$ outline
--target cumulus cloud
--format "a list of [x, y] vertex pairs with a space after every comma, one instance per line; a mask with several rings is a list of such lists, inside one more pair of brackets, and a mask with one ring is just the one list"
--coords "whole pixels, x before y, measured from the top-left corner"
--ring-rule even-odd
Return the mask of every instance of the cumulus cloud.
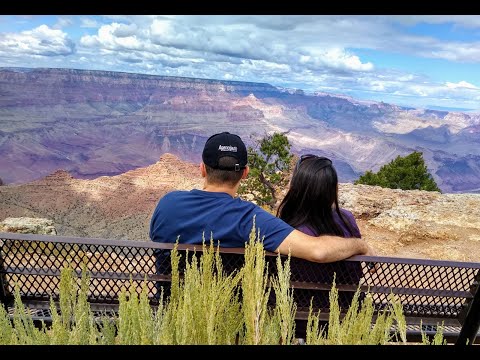
[[[372, 62], [365, 60], [353, 50], [359, 48], [389, 51], [433, 58], [441, 58], [463, 61], [476, 58], [475, 44], [465, 44], [465, 52], [459, 42], [443, 42], [432, 37], [403, 33], [396, 27], [392, 26], [392, 22], [405, 24], [405, 18], [374, 16], [235, 16], [127, 16], [115, 17], [111, 24], [100, 27], [97, 34], [84, 36], [80, 43], [94, 53], [99, 51], [133, 70], [144, 69], [152, 73], [264, 82], [302, 88], [308, 91], [318, 90], [370, 94], [374, 97], [388, 94], [392, 97], [415, 99], [448, 96], [459, 101], [466, 101], [471, 98], [467, 84], [459, 82], [455, 88], [444, 83], [435, 83], [416, 74], [386, 71]], [[410, 18], [411, 23], [424, 20]]]
[[117, 50], [128, 49], [137, 50], [142, 48], [142, 43], [137, 38], [135, 34], [135, 25], [126, 25], [118, 23], [113, 23], [108, 25], [104, 25], [99, 28], [97, 35], [89, 35], [83, 36], [80, 40], [81, 44], [88, 47], [98, 47], [113, 50]]
[[246, 28], [243, 32], [237, 27], [233, 26], [217, 27], [199, 27], [193, 26], [191, 27], [184, 23], [175, 22], [170, 19], [154, 19], [150, 27], [150, 41], [154, 44], [182, 49], [191, 50], [234, 57], [254, 59], [268, 59], [275, 55], [275, 49], [272, 48], [251, 36], [251, 29]]
[[[298, 34], [285, 33], [281, 24], [285, 23], [284, 17], [273, 17], [273, 25], [267, 27], [265, 17], [242, 16], [224, 17], [158, 17], [140, 18], [135, 16], [121, 19], [122, 21], [131, 20], [129, 24], [115, 22], [100, 27], [97, 34], [83, 36], [79, 42], [85, 47], [107, 49], [115, 51], [134, 50], [141, 50], [146, 53], [157, 54], [161, 53], [184, 58], [203, 58], [208, 62], [229, 62], [236, 65], [243, 59], [265, 61], [272, 67], [277, 66], [291, 68], [305, 66], [315, 71], [339, 70], [344, 71], [371, 71], [374, 67], [372, 63], [362, 61], [359, 56], [338, 47], [324, 47], [320, 50], [308, 41], [302, 41], [302, 35], [297, 39]], [[295, 17], [289, 20], [290, 27], [299, 27], [302, 17]], [[262, 23], [266, 30], [259, 30], [258, 23]], [[309, 17], [311, 22], [315, 17]]]
[[112, 35], [119, 38], [131, 37], [136, 35], [137, 29], [137, 25], [133, 24], [116, 24], [116, 27], [112, 30]]
[[[448, 99], [464, 104], [478, 97], [479, 90], [472, 79], [436, 82], [419, 74], [385, 69], [370, 54], [378, 50], [386, 53], [401, 54], [412, 57], [443, 59], [448, 61], [480, 63], [480, 42], [473, 41], [445, 40], [408, 31], [409, 26], [420, 23], [437, 24], [450, 23], [459, 26], [474, 28], [479, 20], [473, 17], [453, 16], [391, 16], [369, 15], [347, 16], [271, 16], [249, 15], [217, 16], [161, 16], [109, 15], [100, 19], [86, 16], [79, 17], [80, 27], [96, 29], [81, 37], [75, 46], [64, 31], [43, 25], [37, 28], [19, 33], [0, 34], [0, 59], [9, 66], [15, 63], [12, 58], [26, 55], [24, 64], [33, 64], [32, 57], [42, 58], [48, 55], [75, 55], [67, 57], [68, 64], [101, 69], [156, 74], [264, 82], [313, 91], [320, 90], [374, 98], [407, 99], [414, 101], [425, 99]], [[38, 59], [37, 64], [49, 64]]]
[[46, 25], [42, 25], [32, 30], [29, 30], [18, 33], [6, 33], [0, 34], [0, 54], [4, 55], [15, 56], [27, 55], [36, 56], [64, 56], [73, 54], [75, 51], [75, 45], [72, 40], [69, 39], [67, 34], [61, 30], [52, 29]]
[[374, 67], [371, 62], [362, 63], [359, 57], [349, 53], [343, 49], [335, 48], [324, 51], [311, 51], [312, 55], [300, 55], [300, 63], [303, 64], [312, 69], [316, 69], [324, 67], [329, 67], [339, 69], [357, 71], [371, 71]]

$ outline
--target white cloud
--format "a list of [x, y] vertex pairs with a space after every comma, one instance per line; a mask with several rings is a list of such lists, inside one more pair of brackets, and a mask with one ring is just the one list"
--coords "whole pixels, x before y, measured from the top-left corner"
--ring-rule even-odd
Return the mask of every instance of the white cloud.
[[[366, 61], [346, 47], [381, 49], [395, 48], [400, 51], [423, 55], [432, 49], [439, 51], [446, 45], [431, 37], [399, 34], [390, 24], [391, 20], [380, 16], [328, 17], [319, 16], [290, 18], [286, 21], [280, 17], [230, 16], [210, 17], [206, 16], [146, 17], [128, 16], [117, 20], [125, 23], [114, 22], [101, 27], [96, 35], [83, 37], [80, 42], [94, 53], [101, 52], [112, 61], [137, 69], [143, 69], [152, 73], [223, 79], [270, 82], [312, 91], [321, 90], [338, 92], [372, 94], [373, 97], [388, 94], [392, 97], [414, 99], [449, 96], [460, 101], [471, 99], [471, 95], [464, 91], [465, 83], [459, 82], [459, 88], [454, 91], [445, 84], [434, 83], [416, 74], [386, 71], [375, 67], [371, 61]], [[283, 23], [290, 31], [282, 28]]]
[[447, 23], [475, 27], [476, 21], [473, 17], [417, 16], [379, 16], [375, 15], [343, 16], [273, 16], [253, 15], [215, 16], [159, 16], [115, 15], [98, 18], [83, 16], [78, 19], [81, 27], [96, 28], [95, 33], [81, 37], [76, 48], [63, 31], [44, 26], [20, 33], [0, 34], [0, 60], [7, 66], [14, 66], [19, 56], [30, 55], [23, 58], [25, 64], [34, 64], [32, 57], [39, 58], [37, 64], [50, 65], [42, 60], [47, 55], [77, 54], [68, 57], [67, 63], [100, 69], [248, 81], [258, 81], [304, 89], [308, 91], [323, 90], [354, 95], [360, 93], [367, 96], [418, 101], [447, 98], [461, 106], [478, 96], [475, 77], [465, 81], [435, 82], [417, 73], [388, 70], [374, 57], [376, 49], [391, 54], [402, 54], [412, 58], [420, 56], [459, 62], [480, 62], [480, 41], [445, 41], [433, 36], [422, 36], [408, 31], [408, 26], [419, 23], [440, 24]]
[[440, 58], [452, 61], [465, 62], [480, 63], [480, 42], [462, 43], [456, 42], [444, 43], [438, 42], [429, 50], [425, 50], [420, 52], [421, 55], [425, 57]]
[[108, 25], [104, 25], [99, 28], [97, 35], [85, 35], [80, 40], [81, 44], [88, 47], [96, 47], [105, 48], [111, 50], [129, 49], [136, 50], [143, 48], [141, 41], [138, 40], [135, 34], [135, 27], [117, 23], [113, 23]]
[[358, 56], [350, 54], [343, 49], [337, 48], [332, 48], [322, 51], [316, 50], [310, 50], [310, 55], [300, 55], [299, 59], [299, 63], [313, 70], [317, 70], [323, 68], [329, 68], [346, 70], [357, 71], [370, 71], [374, 68], [373, 64], [369, 62], [365, 63], [362, 63]]
[[446, 82], [446, 86], [449, 88], [453, 89], [462, 88], [473, 89], [477, 89], [479, 88], [474, 85], [465, 81], [461, 81], [457, 83]]
[[[274, 20], [273, 26], [268, 26], [267, 21], [261, 20], [265, 29], [260, 30], [256, 25], [260, 18], [249, 16], [215, 17], [202, 16], [186, 17], [132, 17], [121, 17], [122, 21], [131, 20], [130, 24], [113, 23], [101, 26], [96, 35], [87, 35], [81, 38], [81, 45], [91, 48], [109, 49], [113, 51], [138, 50], [155, 54], [163, 53], [184, 58], [204, 58], [206, 62], [228, 62], [237, 64], [243, 59], [264, 61], [269, 67], [294, 68], [305, 66], [314, 71], [340, 70], [345, 71], [371, 71], [374, 67], [371, 62], [362, 62], [359, 56], [338, 47], [324, 46], [321, 51], [307, 41], [303, 41], [302, 36], [296, 38], [288, 33], [284, 36], [284, 29], [279, 30], [283, 17], [266, 17]], [[299, 28], [301, 21], [301, 17], [295, 17], [290, 22], [290, 27]], [[278, 36], [277, 31], [282, 31], [282, 37]], [[309, 17], [309, 21], [313, 21], [316, 17]]]
[[46, 25], [42, 25], [32, 30], [24, 31], [20, 33], [6, 33], [0, 34], [0, 54], [14, 56], [26, 55], [37, 56], [47, 56], [70, 55], [74, 53], [75, 49], [74, 43], [69, 39], [67, 34], [61, 30], [51, 29]]
[[116, 27], [112, 30], [112, 35], [119, 38], [131, 37], [136, 35], [137, 29], [138, 31], [137, 25], [133, 24], [116, 24]]
[[333, 67], [342, 68], [350, 70], [359, 71], [369, 71], [373, 69], [373, 64], [369, 62], [365, 63], [361, 62], [358, 56], [349, 54], [342, 49], [335, 48], [329, 50], [325, 53], [323, 61], [327, 64]]

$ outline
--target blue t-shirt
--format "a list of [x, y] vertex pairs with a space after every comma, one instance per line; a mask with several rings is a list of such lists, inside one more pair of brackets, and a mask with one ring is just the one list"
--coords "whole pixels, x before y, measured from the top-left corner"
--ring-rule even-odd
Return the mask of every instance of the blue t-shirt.
[[269, 251], [275, 251], [283, 241], [294, 229], [282, 220], [269, 213], [253, 203], [232, 196], [223, 192], [209, 192], [195, 189], [190, 191], [173, 191], [161, 198], [152, 216], [150, 227], [150, 237], [153, 242], [174, 243], [179, 235], [179, 243], [202, 244], [203, 234], [208, 245], [212, 234], [215, 246], [219, 240], [221, 247], [244, 247], [249, 238], [255, 216], [256, 233], [260, 232], [260, 239], [263, 239], [264, 248]]

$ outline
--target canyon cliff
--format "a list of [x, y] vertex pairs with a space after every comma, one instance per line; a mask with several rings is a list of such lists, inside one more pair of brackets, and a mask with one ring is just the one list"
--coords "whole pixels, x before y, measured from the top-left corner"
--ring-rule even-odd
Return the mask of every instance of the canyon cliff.
[[267, 132], [277, 131], [286, 133], [292, 145], [292, 151], [297, 154], [311, 152], [332, 158], [343, 182], [352, 182], [367, 170], [377, 170], [398, 155], [404, 156], [416, 150], [422, 151], [428, 167], [443, 192], [478, 192], [480, 188], [480, 115], [405, 108], [383, 103], [360, 101], [346, 97], [323, 93], [306, 94], [302, 91], [285, 89], [262, 83], [254, 83], [69, 69], [40, 69], [2, 68], [0, 72], [0, 178], [7, 184], [20, 184], [39, 179], [59, 169], [66, 169], [74, 178], [92, 179], [102, 176], [112, 176], [155, 163], [163, 153], [172, 153], [187, 161], [198, 162], [205, 141], [213, 132], [228, 131], [239, 134], [248, 144], [252, 144], [252, 136], [262, 136]]

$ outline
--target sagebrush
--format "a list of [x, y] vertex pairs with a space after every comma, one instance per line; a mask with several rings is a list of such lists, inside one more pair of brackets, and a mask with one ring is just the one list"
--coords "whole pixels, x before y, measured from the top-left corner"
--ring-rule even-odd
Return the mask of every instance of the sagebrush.
[[[295, 317], [297, 309], [290, 284], [290, 256], [283, 260], [278, 256], [274, 275], [269, 272], [261, 239], [253, 227], [245, 252], [245, 262], [242, 268], [229, 274], [224, 271], [218, 247], [214, 247], [212, 238], [209, 246], [203, 244], [201, 255], [194, 253], [187, 257], [186, 266], [182, 274], [179, 268], [180, 255], [176, 245], [171, 253], [172, 277], [170, 296], [165, 297], [162, 289], [159, 307], [151, 307], [145, 282], [140, 293], [132, 281], [129, 289], [122, 289], [119, 299], [118, 313], [94, 316], [88, 301], [90, 279], [85, 266], [80, 279], [68, 265], [61, 272], [58, 302], [51, 301], [52, 324], [48, 327], [43, 324], [37, 327], [21, 301], [19, 290], [15, 289], [15, 306], [12, 318], [0, 305], [0, 344], [83, 344], [119, 345], [190, 344], [264, 344], [285, 345], [299, 343], [295, 336]], [[406, 342], [406, 325], [400, 302], [392, 295], [388, 306], [373, 320], [374, 308], [371, 298], [367, 293], [363, 301], [359, 302], [359, 289], [355, 295], [351, 305], [343, 318], [338, 303], [338, 293], [334, 281], [330, 294], [330, 312], [328, 324], [321, 327], [319, 315], [310, 310], [305, 344], [382, 344]], [[424, 335], [424, 344], [444, 344], [441, 325], [436, 335], [431, 341]], [[275, 306], [270, 306], [268, 300], [272, 290], [275, 295]], [[392, 336], [391, 327], [396, 326], [397, 330]]]

